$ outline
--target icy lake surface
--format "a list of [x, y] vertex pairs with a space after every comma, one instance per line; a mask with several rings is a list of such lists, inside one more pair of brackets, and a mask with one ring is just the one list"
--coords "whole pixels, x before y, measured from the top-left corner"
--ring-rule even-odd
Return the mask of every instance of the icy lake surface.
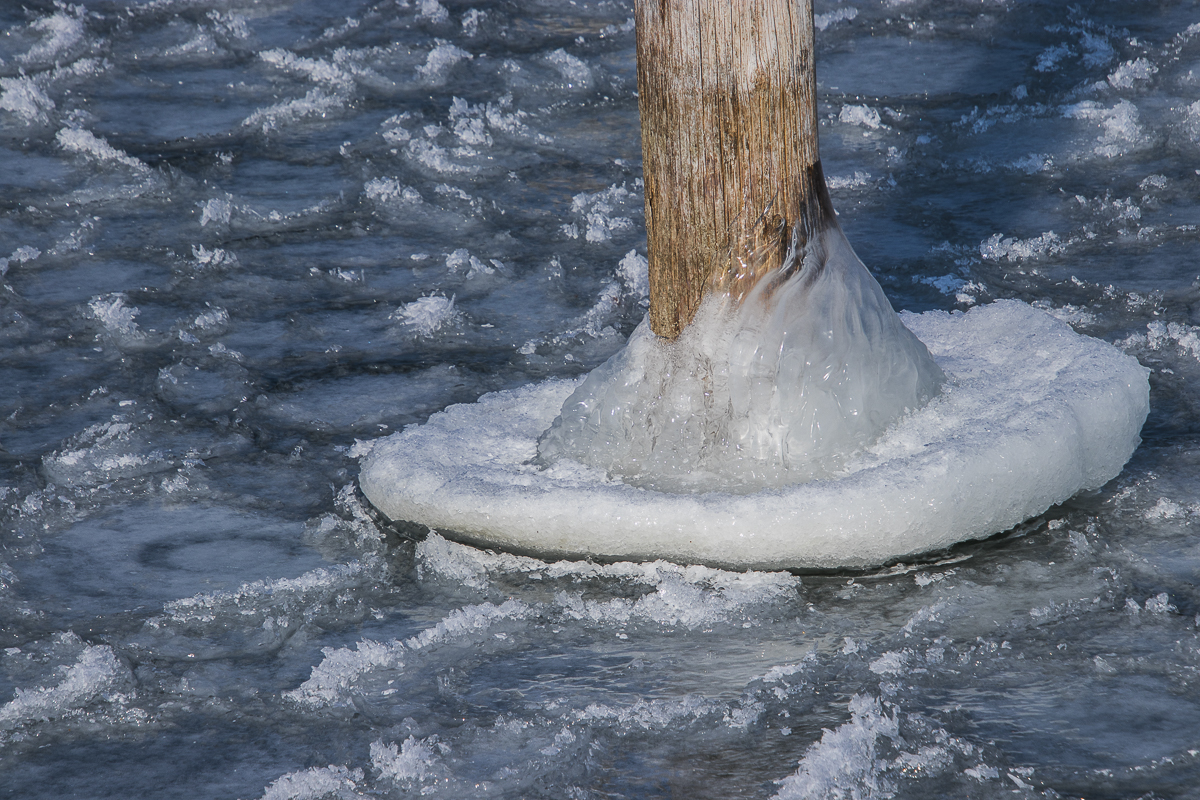
[[0, 4], [0, 777], [0, 796], [17, 798], [634, 797], [729, 798], [1200, 798], [1200, 264], [1200, 15], [1194, 2], [818, 2], [821, 153], [843, 229], [898, 309], [953, 311], [1008, 297], [1033, 303], [1151, 367], [1151, 408], [1140, 448], [1119, 478], [1004, 535], [886, 570], [838, 574], [734, 573], [664, 564], [543, 563], [380, 527], [356, 492], [360, 444], [488, 392], [584, 374], [618, 349], [645, 313], [644, 245], [631, 3], [574, 0], [474, 4], [428, 0], [117, 0], [70, 5], [30, 0]]

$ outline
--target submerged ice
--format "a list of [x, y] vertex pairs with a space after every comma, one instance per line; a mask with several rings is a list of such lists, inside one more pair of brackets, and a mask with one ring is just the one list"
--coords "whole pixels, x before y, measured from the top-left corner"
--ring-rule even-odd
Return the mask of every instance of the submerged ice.
[[767, 274], [740, 303], [719, 292], [708, 293], [695, 318], [674, 343], [653, 335], [646, 320], [635, 330], [625, 348], [594, 371], [564, 403], [561, 414], [538, 443], [539, 460], [549, 464], [566, 457], [603, 470], [631, 484], [666, 491], [702, 492], [719, 491], [749, 492], [831, 476], [853, 455], [906, 413], [918, 409], [938, 391], [945, 377], [924, 346], [900, 321], [880, 287], [855, 254], [836, 223], [817, 235], [779, 269], [786, 279]]

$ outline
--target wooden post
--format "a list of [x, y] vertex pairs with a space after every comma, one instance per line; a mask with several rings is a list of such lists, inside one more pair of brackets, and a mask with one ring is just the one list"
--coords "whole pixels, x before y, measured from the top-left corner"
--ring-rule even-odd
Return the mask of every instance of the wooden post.
[[727, 291], [739, 300], [760, 277], [782, 265], [795, 235], [800, 246], [833, 220], [818, 155], [812, 12], [811, 0], [639, 0], [635, 1], [639, 102], [642, 132], [650, 286], [650, 322], [654, 333], [672, 340], [690, 322], [706, 290]]

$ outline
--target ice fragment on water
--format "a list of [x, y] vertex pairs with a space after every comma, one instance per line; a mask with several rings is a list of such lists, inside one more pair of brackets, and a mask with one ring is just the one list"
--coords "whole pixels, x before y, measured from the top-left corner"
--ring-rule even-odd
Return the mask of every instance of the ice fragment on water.
[[814, 26], [817, 30], [824, 31], [830, 26], [842, 21], [849, 21], [855, 19], [858, 14], [858, 9], [852, 6], [844, 6], [827, 13], [819, 14], [814, 15]]
[[1144, 604], [1144, 608], [1147, 612], [1157, 614], [1164, 614], [1176, 611], [1176, 607], [1169, 602], [1169, 595], [1165, 591], [1147, 599]]
[[64, 150], [86, 156], [101, 162], [110, 162], [122, 164], [141, 174], [147, 174], [151, 171], [143, 162], [112, 146], [104, 139], [96, 136], [83, 128], [65, 127], [58, 131], [55, 138]]
[[419, 17], [427, 19], [435, 23], [445, 22], [449, 16], [449, 11], [436, 0], [419, 0]]
[[1108, 76], [1108, 83], [1117, 89], [1131, 89], [1139, 82], [1148, 80], [1160, 70], [1145, 58], [1139, 58], [1124, 63]]
[[201, 226], [205, 227], [211, 223], [229, 225], [233, 208], [230, 196], [226, 195], [225, 197], [217, 197], [211, 198], [200, 205], [202, 210], [201, 219]]
[[391, 315], [392, 319], [399, 320], [403, 325], [417, 336], [430, 337], [443, 327], [456, 324], [461, 318], [461, 314], [454, 308], [455, 296], [447, 297], [440, 295], [421, 296], [411, 303], [405, 304]]
[[30, 24], [30, 29], [43, 35], [42, 39], [26, 52], [18, 57], [18, 61], [27, 64], [47, 62], [60, 56], [83, 39], [85, 32], [84, 18], [87, 12], [82, 5], [68, 6], [64, 4], [57, 13], [36, 20]]
[[[464, 60], [470, 60], [475, 57], [468, 52], [454, 45], [439, 40], [434, 48], [430, 51], [424, 64], [417, 67], [417, 73], [424, 81], [431, 85], [442, 85], [445, 81], [447, 72], [455, 65]], [[435, 0], [425, 0], [441, 8]]]
[[624, 285], [626, 292], [638, 299], [647, 298], [649, 294], [648, 259], [640, 254], [635, 250], [630, 250], [621, 260], [618, 267], [617, 274]]
[[10, 265], [14, 262], [20, 264], [36, 259], [41, 255], [41, 251], [36, 248], [29, 246], [23, 246], [18, 248], [7, 258], [0, 258], [0, 276], [5, 275]]
[[104, 645], [97, 646], [83, 645], [73, 633], [59, 634], [64, 644], [74, 644], [81, 647], [77, 660], [68, 667], [60, 668], [61, 680], [49, 686], [33, 689], [17, 688], [14, 699], [0, 707], [0, 730], [8, 730], [30, 722], [62, 718], [94, 702], [112, 698], [114, 693], [128, 685], [131, 677], [126, 669], [116, 657], [111, 647]]
[[380, 778], [397, 782], [421, 781], [432, 771], [439, 759], [434, 750], [438, 743], [438, 736], [433, 736], [419, 740], [410, 735], [399, 747], [395, 743], [384, 744], [382, 740], [377, 740], [370, 745], [371, 766], [379, 773]]
[[357, 785], [365, 776], [360, 769], [351, 770], [343, 766], [330, 765], [322, 768], [316, 767], [283, 775], [268, 786], [260, 800], [326, 800], [331, 797], [340, 800], [363, 797], [356, 791]]
[[1058, 67], [1060, 61], [1066, 57], [1073, 54], [1072, 50], [1068, 45], [1064, 43], [1045, 49], [1038, 57], [1034, 69], [1039, 72], [1048, 72], [1055, 71]]
[[816, 800], [820, 798], [856, 798], [863, 800], [888, 797], [895, 790], [892, 782], [887, 779], [885, 771], [886, 763], [877, 757], [877, 742], [882, 737], [892, 740], [899, 739], [899, 722], [897, 713], [887, 716], [877, 698], [855, 694], [850, 701], [851, 720], [835, 730], [824, 730], [821, 740], [809, 748], [795, 773], [782, 780], [774, 800]]
[[1098, 121], [1103, 131], [1093, 151], [1096, 155], [1111, 158], [1125, 154], [1146, 142], [1147, 138], [1139, 123], [1140, 114], [1137, 106], [1127, 100], [1122, 100], [1110, 109], [1095, 101], [1083, 101], [1063, 108], [1063, 116], [1067, 118]]
[[105, 330], [129, 341], [142, 340], [145, 336], [138, 326], [134, 319], [140, 312], [137, 307], [127, 305], [129, 299], [126, 294], [118, 292], [91, 298], [84, 315], [99, 322]]
[[264, 134], [269, 133], [282, 125], [313, 116], [323, 117], [345, 107], [350, 98], [347, 94], [339, 92], [331, 93], [319, 88], [308, 91], [304, 97], [274, 104], [254, 112], [243, 121], [243, 127], [260, 127]]
[[885, 127], [877, 110], [866, 105], [848, 105], [843, 106], [839, 114], [839, 121], [843, 123], [857, 125], [870, 129], [879, 129]]
[[827, 177], [827, 187], [832, 191], [857, 188], [868, 185], [872, 182], [872, 177], [869, 173], [862, 171], [855, 171], [852, 176], [831, 176]]
[[1049, 231], [1038, 236], [1027, 239], [1020, 239], [1013, 237], [1005, 237], [1001, 234], [996, 234], [980, 243], [979, 253], [985, 260], [998, 261], [1002, 259], [1013, 262], [1050, 255], [1055, 255], [1064, 251], [1071, 242], [1063, 242], [1054, 231]]
[[57, 106], [32, 77], [20, 76], [21, 77], [0, 78], [0, 108], [15, 114], [27, 123], [44, 123], [48, 121], [50, 112]]
[[364, 193], [367, 198], [375, 202], [385, 204], [397, 202], [404, 205], [416, 205], [423, 201], [419, 192], [412, 187], [401, 184], [399, 180], [392, 178], [374, 178], [364, 183]]
[[585, 89], [591, 86], [593, 77], [591, 68], [579, 58], [568, 53], [561, 48], [552, 52], [545, 57], [550, 64], [555, 67], [567, 82], [568, 88], [574, 88]]

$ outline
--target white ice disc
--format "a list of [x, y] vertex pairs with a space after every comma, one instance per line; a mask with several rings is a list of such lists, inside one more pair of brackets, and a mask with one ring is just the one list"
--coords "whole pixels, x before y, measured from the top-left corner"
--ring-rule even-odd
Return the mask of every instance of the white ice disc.
[[942, 394], [886, 431], [877, 442], [852, 458], [839, 476], [750, 494], [710, 493], [672, 494], [625, 485], [597, 470], [566, 460], [544, 469], [533, 464], [538, 437], [548, 428], [578, 381], [556, 380], [484, 396], [477, 403], [452, 406], [421, 424], [376, 442], [364, 459], [359, 484], [370, 502], [391, 519], [421, 523], [459, 541], [548, 558], [592, 558], [602, 560], [666, 560], [742, 569], [866, 567], [998, 533], [1084, 490], [1098, 488], [1116, 476], [1136, 448], [1149, 405], [1148, 372], [1136, 360], [1104, 342], [1077, 333], [1048, 314], [1020, 302], [1002, 301], [962, 313], [901, 314], [903, 321], [925, 344], [950, 379]]

